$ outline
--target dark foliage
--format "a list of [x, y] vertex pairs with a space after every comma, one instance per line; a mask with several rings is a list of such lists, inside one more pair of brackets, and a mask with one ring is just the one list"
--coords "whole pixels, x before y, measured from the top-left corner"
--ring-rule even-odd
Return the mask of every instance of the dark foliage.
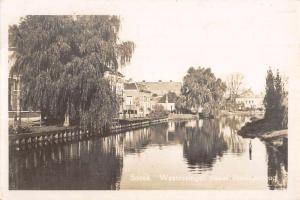
[[266, 84], [266, 94], [264, 100], [264, 104], [266, 109], [265, 116], [266, 121], [273, 124], [273, 127], [278, 129], [283, 128], [287, 128], [288, 124], [288, 93], [285, 89], [285, 84], [282, 80], [282, 78], [278, 70], [277, 69], [276, 78], [273, 74], [272, 70], [269, 69], [267, 73]]
[[129, 62], [134, 50], [134, 44], [131, 42], [120, 42], [118, 36], [120, 24], [120, 19], [115, 16], [27, 16], [21, 20], [19, 25], [11, 26], [9, 30], [9, 39], [10, 45], [16, 48], [14, 55], [16, 60], [15, 64], [10, 71], [11, 75], [22, 75], [22, 102], [23, 106], [36, 110], [41, 110], [42, 117], [46, 120], [47, 124], [62, 124], [66, 118], [70, 118], [70, 125], [76, 125], [80, 124], [87, 128], [98, 129], [110, 123], [115, 116], [119, 107], [115, 92], [113, 92], [109, 83], [104, 77], [104, 72], [108, 70], [115, 70]]
[[204, 68], [200, 67], [196, 69], [192, 67], [188, 70], [187, 75], [186, 75], [183, 80], [182, 94], [185, 98], [181, 98], [180, 102], [185, 101], [186, 104], [180, 103], [178, 107], [182, 107], [185, 106], [190, 109], [194, 108], [197, 112], [200, 107], [204, 108], [203, 109], [203, 114], [208, 116], [211, 115], [215, 115], [221, 107], [223, 99], [223, 95], [226, 89], [225, 83], [220, 79], [215, 77], [210, 68]]

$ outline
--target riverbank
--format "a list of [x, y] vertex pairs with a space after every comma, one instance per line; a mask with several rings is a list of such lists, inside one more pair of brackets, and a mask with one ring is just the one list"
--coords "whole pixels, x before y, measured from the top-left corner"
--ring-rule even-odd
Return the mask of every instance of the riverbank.
[[260, 117], [261, 119], [264, 115], [264, 111], [255, 110], [253, 111], [235, 111], [221, 110], [219, 114], [221, 116], [227, 116], [238, 115], [251, 116], [249, 115], [262, 116]]
[[[24, 131], [16, 134], [35, 134], [48, 132], [63, 131], [72, 130], [79, 127], [73, 126], [66, 127], [62, 126], [51, 125], [47, 126], [24, 126]], [[145, 117], [141, 117], [139, 118], [132, 118], [120, 119], [112, 126], [112, 130], [113, 129], [119, 125], [123, 125], [139, 123], [149, 122], [157, 120], [161, 120], [160, 118], [154, 119]], [[175, 114], [171, 113], [165, 120], [190, 120], [197, 119], [197, 117], [196, 115], [188, 114]], [[14, 134], [9, 134], [12, 135], [16, 135]]]
[[90, 132], [87, 130], [82, 130], [80, 127], [76, 126], [62, 127], [64, 126], [49, 126], [31, 127], [27, 127], [21, 130], [23, 131], [17, 133], [10, 131], [9, 139], [12, 144], [24, 144], [40, 142], [67, 141], [79, 140], [83, 138], [88, 138], [94, 136], [107, 136], [141, 128], [148, 127], [152, 125], [169, 122], [167, 121], [172, 120], [180, 120], [180, 121], [197, 119], [197, 115], [185, 114], [170, 114], [169, 117], [163, 118], [154, 118], [142, 117], [138, 118], [118, 119], [114, 121], [111, 127], [105, 131], [100, 131]]
[[182, 121], [191, 120], [198, 119], [197, 115], [189, 114], [177, 114], [171, 113], [170, 115], [169, 113], [168, 119], [171, 120], [184, 120]]
[[88, 138], [94, 136], [108, 136], [114, 134], [125, 132], [130, 130], [134, 130], [140, 128], [148, 127], [152, 125], [168, 122], [168, 118], [133, 118], [127, 119], [119, 120], [113, 123], [111, 127], [105, 131], [90, 131], [79, 128], [81, 127], [75, 126], [64, 127], [60, 126], [53, 126], [31, 127], [28, 131], [17, 133], [13, 133], [9, 134], [9, 139], [11, 144], [15, 144], [17, 145], [22, 144], [27, 144], [41, 142], [51, 142], [55, 141], [60, 142], [58, 141], [64, 142], [68, 141], [79, 140], [83, 138]]
[[278, 130], [272, 128], [273, 124], [267, 122], [263, 119], [262, 119], [255, 121], [246, 123], [238, 132], [239, 135], [246, 138], [254, 138], [256, 137], [270, 144], [279, 149], [286, 148], [288, 139], [288, 129], [284, 129]]

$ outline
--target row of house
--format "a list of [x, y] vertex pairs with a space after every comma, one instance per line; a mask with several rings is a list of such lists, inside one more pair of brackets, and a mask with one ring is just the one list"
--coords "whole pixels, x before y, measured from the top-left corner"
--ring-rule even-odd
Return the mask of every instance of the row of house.
[[126, 81], [123, 75], [119, 72], [113, 72], [109, 70], [105, 73], [105, 78], [110, 81], [112, 88], [120, 98], [121, 102], [119, 112], [119, 117], [142, 117], [146, 116], [153, 110], [155, 105], [159, 105], [163, 106], [165, 110], [172, 112], [175, 111], [175, 105], [176, 99], [180, 94], [181, 86], [181, 82], [174, 82], [171, 80], [166, 82], [162, 81], [152, 82], [145, 82], [147, 81], [138, 82]]
[[[115, 92], [119, 99], [120, 104], [119, 113], [119, 117], [147, 116], [154, 108], [155, 105], [161, 105], [166, 110], [170, 112], [175, 111], [175, 103], [178, 95], [180, 95], [182, 83], [181, 82], [167, 81], [148, 82], [144, 81], [138, 82], [126, 81], [124, 75], [117, 71], [116, 72], [108, 68], [103, 76], [109, 81], [113, 91]], [[9, 77], [9, 93], [8, 97], [10, 117], [15, 117], [20, 109], [20, 77]], [[263, 109], [263, 97], [255, 95], [249, 89], [235, 99], [239, 107], [238, 109]], [[10, 56], [9, 68], [10, 69], [16, 59]], [[12, 54], [15, 49], [11, 48], [9, 50], [10, 55]]]

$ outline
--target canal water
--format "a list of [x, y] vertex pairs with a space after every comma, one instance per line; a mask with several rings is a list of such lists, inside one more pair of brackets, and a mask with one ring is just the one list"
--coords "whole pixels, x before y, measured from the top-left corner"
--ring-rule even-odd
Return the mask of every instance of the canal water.
[[249, 121], [249, 117], [236, 116], [217, 119], [197, 120], [182, 122], [171, 122], [107, 137], [100, 137], [67, 144], [50, 144], [46, 146], [24, 150], [10, 149], [9, 178], [9, 189], [32, 190], [61, 190], [65, 189], [102, 190], [137, 189], [285, 189], [287, 185], [287, 152], [281, 152], [258, 139], [245, 139], [237, 135], [237, 131], [245, 122]]

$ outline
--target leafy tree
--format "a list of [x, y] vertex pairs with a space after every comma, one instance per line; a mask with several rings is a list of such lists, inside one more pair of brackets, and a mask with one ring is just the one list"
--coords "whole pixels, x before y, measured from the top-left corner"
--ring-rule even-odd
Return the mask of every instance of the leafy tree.
[[152, 118], [163, 118], [168, 117], [169, 113], [167, 110], [166, 111], [162, 105], [155, 105], [154, 104], [153, 109], [149, 114], [149, 117]]
[[277, 122], [281, 129], [282, 128], [287, 128], [288, 114], [288, 108], [287, 91], [285, 91], [285, 84], [282, 80], [282, 78], [279, 72], [279, 70], [277, 70], [275, 81], [275, 103], [274, 101], [275, 107], [275, 117]]
[[272, 117], [273, 115], [274, 110], [275, 106], [275, 90], [274, 81], [274, 77], [273, 73], [271, 69], [270, 68], [267, 72], [266, 83], [266, 93], [264, 99], [264, 103], [266, 111], [265, 112], [265, 118], [268, 119]]
[[186, 97], [182, 95], [181, 95], [176, 99], [175, 106], [176, 110], [180, 113], [181, 113], [185, 110], [187, 106], [186, 105]]
[[182, 95], [184, 95], [186, 99], [186, 104], [188, 108], [194, 108], [198, 112], [200, 108], [203, 108], [204, 115], [209, 116], [207, 115], [212, 115], [216, 114], [221, 105], [223, 95], [226, 89], [226, 85], [222, 81], [221, 79], [217, 79], [213, 73], [212, 73], [210, 68], [205, 68], [199, 67], [196, 69], [192, 67], [188, 70], [187, 74], [183, 80]]
[[275, 78], [271, 69], [269, 69], [267, 73], [266, 82], [266, 94], [264, 99], [265, 109], [266, 107], [265, 117], [266, 121], [272, 123], [273, 128], [287, 128], [288, 118], [288, 101], [287, 97], [288, 93], [285, 89], [285, 84], [282, 80], [282, 78], [278, 70], [277, 71], [276, 76]]
[[22, 75], [22, 103], [28, 107], [41, 110], [42, 116], [46, 118], [48, 123], [62, 124], [65, 120], [70, 119], [70, 124], [80, 124], [87, 128], [98, 129], [110, 123], [115, 116], [118, 110], [118, 105], [116, 94], [112, 91], [108, 81], [104, 77], [104, 72], [108, 70], [116, 70], [129, 62], [134, 50], [134, 44], [131, 42], [121, 42], [118, 37], [120, 25], [120, 19], [116, 16], [28, 16], [22, 18], [20, 24], [9, 27], [9, 44], [17, 48], [14, 54], [16, 61], [10, 72], [11, 74]]

